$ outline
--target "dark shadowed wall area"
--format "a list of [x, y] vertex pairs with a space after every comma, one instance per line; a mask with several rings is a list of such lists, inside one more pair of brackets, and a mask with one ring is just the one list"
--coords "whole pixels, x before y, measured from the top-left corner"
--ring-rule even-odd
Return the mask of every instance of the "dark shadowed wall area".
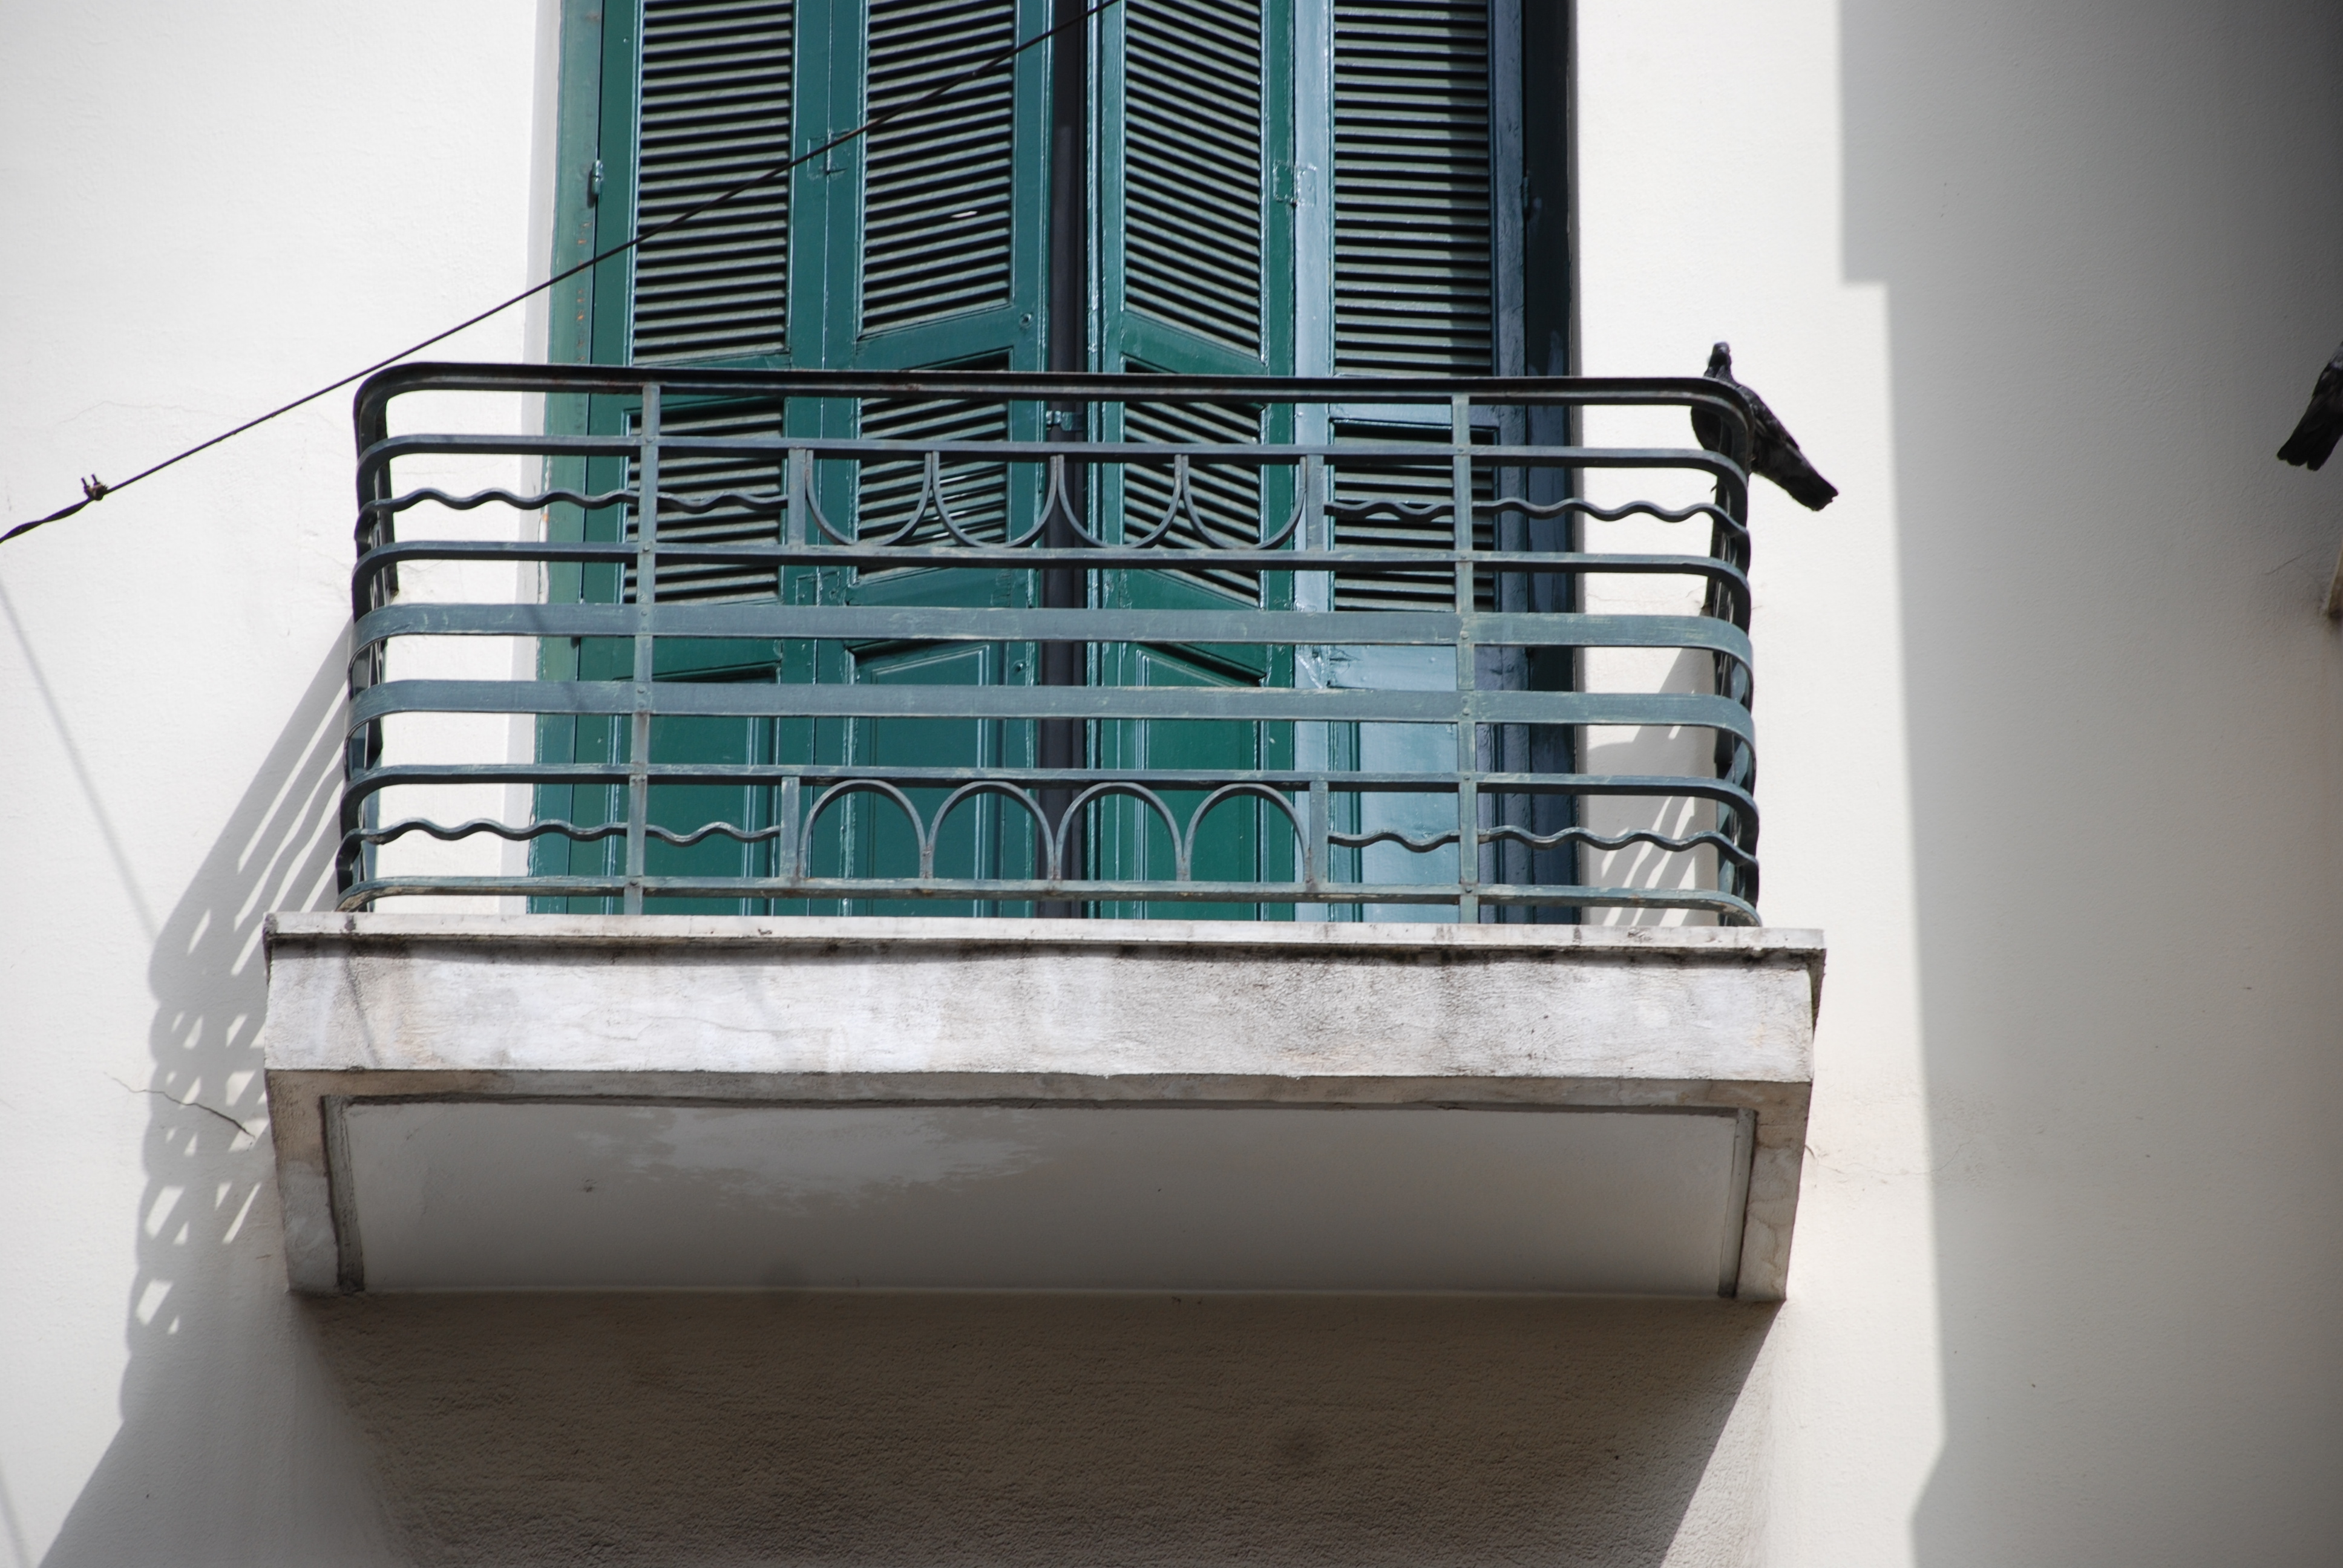
[[346, 1407], [363, 1432], [399, 1540], [418, 1562], [873, 1563], [1658, 1563], [1664, 1558], [1765, 1330], [1765, 1314], [1721, 1305], [1361, 1301], [639, 1296], [354, 1301], [318, 1309], [310, 1324]]

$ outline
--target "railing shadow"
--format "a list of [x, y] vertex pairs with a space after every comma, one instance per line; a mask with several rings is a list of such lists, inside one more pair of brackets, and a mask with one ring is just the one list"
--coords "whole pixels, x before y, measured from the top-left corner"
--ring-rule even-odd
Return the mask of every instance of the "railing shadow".
[[44, 1568], [220, 1561], [308, 1563], [364, 1553], [368, 1510], [359, 1468], [314, 1376], [302, 1319], [286, 1291], [257, 1038], [267, 1003], [262, 920], [273, 910], [329, 908], [347, 655], [346, 638], [337, 638], [306, 684], [288, 720], [155, 940], [147, 975], [154, 998], [151, 1081], [126, 1087], [146, 1097], [152, 1109], [143, 1147], [146, 1180], [134, 1221], [137, 1266], [125, 1315], [129, 1360], [122, 1378], [120, 1430], [69, 1512]]
[[815, 1294], [461, 1295], [300, 1302], [285, 1292], [256, 1044], [266, 1000], [260, 927], [268, 910], [327, 903], [345, 654], [329, 650], [153, 949], [155, 1075], [119, 1432], [71, 1509], [45, 1568], [192, 1563], [708, 1562], [1044, 1563], [1540, 1561], [1657, 1568], [1694, 1535], [1707, 1547], [1754, 1530], [1743, 1485], [1710, 1483], [1757, 1463], [1759, 1358], [1774, 1312], [1730, 1303], [1513, 1299]]

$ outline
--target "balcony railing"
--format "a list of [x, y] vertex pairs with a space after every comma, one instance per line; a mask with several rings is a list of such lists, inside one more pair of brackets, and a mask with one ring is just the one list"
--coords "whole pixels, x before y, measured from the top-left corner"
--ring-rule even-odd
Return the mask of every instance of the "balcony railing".
[[[1666, 909], [1736, 925], [1758, 920], [1745, 474], [1734, 457], [1683, 446], [1687, 407], [1747, 425], [1737, 393], [1701, 379], [1334, 381], [933, 372], [861, 374], [436, 365], [386, 371], [360, 392], [352, 695], [339, 868], [343, 909], [403, 897], [503, 899], [506, 910], [1190, 914], [1573, 920]], [[1588, 425], [1662, 444], [1593, 445]]]

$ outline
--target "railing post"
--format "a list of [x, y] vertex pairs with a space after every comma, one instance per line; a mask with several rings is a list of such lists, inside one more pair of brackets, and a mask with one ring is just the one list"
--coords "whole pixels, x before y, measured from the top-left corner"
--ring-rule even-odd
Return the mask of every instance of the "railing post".
[[[1089, 529], [1090, 498], [1088, 465], [1070, 475], [1068, 458], [1053, 455], [1048, 461], [1040, 544], [1044, 549], [1071, 550]], [[1052, 834], [1063, 836], [1060, 881], [1081, 879], [1088, 854], [1082, 822], [1078, 818], [1061, 828], [1081, 786], [1062, 784], [1043, 788], [1037, 796]], [[1081, 719], [1041, 719], [1035, 724], [1035, 755], [1038, 767], [1063, 771], [1080, 770], [1089, 765], [1088, 724]], [[1088, 684], [1089, 644], [1047, 639], [1036, 648], [1039, 684], [1046, 688], [1075, 688]], [[1040, 573], [1041, 604], [1044, 609], [1081, 609], [1089, 603], [1089, 573], [1081, 568], [1048, 567]], [[1088, 407], [1071, 403], [1061, 410], [1066, 421], [1049, 429], [1051, 439], [1078, 440], [1087, 435]], [[1088, 909], [1082, 900], [1048, 899], [1035, 901], [1034, 913], [1041, 918], [1084, 918]]]
[[792, 773], [782, 779], [779, 788], [779, 826], [780, 829], [776, 868], [777, 879], [786, 883], [794, 883], [804, 874], [799, 861], [802, 829], [802, 779]]
[[653, 618], [657, 597], [657, 558], [661, 387], [653, 382], [645, 387], [639, 423], [639, 497], [637, 504], [636, 628], [634, 635], [625, 883], [623, 912], [631, 915], [643, 913], [647, 856], [649, 775], [655, 659]]
[[1479, 728], [1477, 648], [1472, 633], [1474, 588], [1471, 401], [1468, 395], [1452, 396], [1452, 508], [1453, 516], [1453, 548], [1460, 554], [1454, 575], [1454, 609], [1460, 627], [1455, 650], [1458, 699], [1457, 748], [1458, 872], [1459, 876], [1458, 923], [1472, 924], [1479, 921], [1480, 846], [1477, 782]]
[[1328, 842], [1331, 815], [1330, 789], [1327, 779], [1322, 775], [1312, 778], [1309, 784], [1305, 820], [1304, 881], [1306, 889], [1312, 893], [1322, 893], [1330, 849]]
[[795, 548], [809, 548], [813, 543], [813, 531], [808, 501], [808, 492], [812, 480], [812, 453], [806, 447], [791, 447], [787, 452], [785, 460], [786, 508], [783, 544]]

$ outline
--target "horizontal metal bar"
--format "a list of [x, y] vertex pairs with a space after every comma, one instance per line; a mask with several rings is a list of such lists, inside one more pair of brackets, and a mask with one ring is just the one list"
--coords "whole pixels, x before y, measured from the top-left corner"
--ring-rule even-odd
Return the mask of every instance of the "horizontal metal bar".
[[[762, 879], [646, 876], [638, 882], [620, 877], [476, 877], [421, 875], [370, 879], [346, 890], [339, 907], [355, 910], [378, 898], [398, 896], [616, 897], [638, 884], [647, 898], [1030, 901], [1044, 900], [1088, 901], [1381, 904], [1435, 906], [1455, 903], [1468, 890], [1458, 884], [1392, 884], [1042, 879]], [[1704, 910], [1755, 923], [1755, 908], [1731, 894], [1705, 890], [1564, 885], [1477, 884], [1469, 890], [1485, 903]]]
[[[750, 682], [659, 681], [649, 692], [649, 711], [660, 716], [1043, 719], [1457, 723], [1470, 711], [1476, 723], [1718, 729], [1755, 743], [1748, 709], [1728, 699], [1703, 694], [1516, 691], [1437, 692], [1226, 688], [1017, 687], [814, 685]], [[403, 712], [607, 716], [637, 712], [632, 682], [407, 679], [384, 682], [359, 693], [350, 707], [353, 727]]]
[[[1443, 771], [1434, 772], [1240, 769], [977, 768], [775, 763], [768, 764], [663, 762], [653, 759], [645, 768], [653, 783], [772, 787], [791, 777], [811, 785], [877, 780], [909, 789], [944, 789], [978, 781], [1010, 782], [1035, 789], [1125, 781], [1160, 789], [1202, 790], [1231, 783], [1261, 784], [1301, 794], [1321, 780], [1336, 795], [1368, 793], [1450, 794], [1468, 781], [1483, 793], [1710, 799], [1754, 821], [1755, 803], [1745, 789], [1705, 776]], [[399, 787], [518, 784], [593, 787], [625, 783], [635, 771], [628, 762], [591, 763], [507, 762], [456, 764], [388, 764], [350, 772], [347, 791], [355, 797]]]
[[[662, 454], [736, 457], [770, 456], [777, 474], [790, 452], [811, 452], [816, 461], [922, 460], [931, 453], [947, 461], [1041, 465], [1054, 460], [1124, 465], [1186, 458], [1192, 466], [1292, 467], [1315, 457], [1336, 467], [1392, 465], [1440, 467], [1465, 456], [1478, 467], [1690, 470], [1739, 481], [1744, 472], [1730, 459], [1699, 447], [1647, 447], [1475, 444], [1466, 447], [1428, 441], [1351, 441], [1339, 443], [951, 440], [930, 441], [799, 437], [723, 437], [662, 434], [658, 442]], [[401, 457], [426, 456], [627, 457], [643, 450], [641, 439], [624, 436], [432, 433], [387, 437], [362, 450], [358, 468], [361, 484]]]
[[[777, 472], [790, 453], [808, 452], [818, 461], [922, 460], [930, 454], [946, 460], [1041, 466], [1058, 460], [1121, 465], [1187, 459], [1192, 466], [1291, 467], [1314, 457], [1335, 467], [1359, 464], [1448, 467], [1461, 455], [1484, 467], [1731, 467], [1728, 460], [1698, 447], [1641, 447], [1477, 443], [1465, 447], [1429, 440], [1347, 440], [1337, 443], [1236, 441], [939, 439], [788, 436], [707, 436], [668, 432], [657, 438], [661, 453], [719, 456], [771, 455]], [[642, 438], [622, 435], [560, 435], [442, 432], [388, 437], [361, 455], [367, 467], [409, 456], [537, 456], [632, 457], [645, 448]], [[1493, 508], [1503, 504], [1493, 498], [1478, 504]]]
[[368, 612], [355, 624], [354, 648], [403, 636], [632, 637], [647, 628], [659, 637], [937, 642], [1084, 641], [1169, 644], [1448, 646], [1461, 639], [1504, 647], [1688, 648], [1723, 653], [1747, 664], [1751, 656], [1746, 634], [1724, 619], [1684, 616], [1426, 612], [810, 606], [769, 601], [721, 604], [638, 605], [400, 603]]
[[655, 383], [670, 391], [713, 390], [733, 395], [759, 392], [798, 397], [890, 397], [922, 394], [958, 399], [1131, 401], [1283, 402], [1416, 405], [1465, 395], [1474, 402], [1551, 405], [1681, 403], [1689, 400], [1745, 407], [1730, 386], [1702, 377], [1308, 377], [1061, 373], [925, 369], [903, 371], [758, 370], [659, 366], [417, 361], [377, 373], [361, 387], [361, 402], [424, 390], [594, 392], [628, 394]]
[[386, 426], [387, 404], [403, 394], [426, 391], [536, 392], [636, 396], [655, 384], [668, 393], [739, 400], [753, 398], [930, 397], [1011, 402], [1066, 401], [1087, 403], [1182, 402], [1410, 405], [1466, 397], [1474, 403], [1529, 407], [1701, 407], [1715, 409], [1744, 431], [1750, 427], [1749, 405], [1740, 388], [1704, 377], [1228, 377], [1192, 376], [1079, 375], [920, 370], [903, 372], [699, 370], [680, 367], [414, 362], [380, 371], [362, 384], [353, 404], [361, 445]]
[[[1706, 555], [1574, 553], [1373, 547], [1293, 549], [1103, 546], [1065, 549], [1018, 547], [781, 545], [660, 543], [661, 563], [990, 570], [1030, 570], [1056, 567], [1086, 569], [1335, 571], [1451, 568], [1460, 564], [1512, 571], [1611, 575], [1688, 575], [1745, 582], [1746, 575], [1732, 562]], [[499, 563], [632, 563], [639, 550], [632, 541], [468, 540], [406, 538], [370, 548], [360, 557], [360, 573], [409, 561]]]
[[[1745, 573], [1732, 562], [1710, 556], [1572, 554], [1485, 550], [1359, 548], [1304, 550], [1125, 548], [1114, 547], [1075, 549], [921, 548], [789, 547], [736, 545], [661, 545], [659, 558], [667, 568], [698, 565], [834, 568], [981, 571], [1084, 570], [1329, 572], [1355, 578], [1399, 571], [1449, 571], [1467, 562], [1487, 576], [1517, 573], [1697, 577], [1731, 587], [1732, 624], [1745, 628], [1750, 592]], [[405, 562], [633, 564], [639, 552], [631, 542], [523, 541], [507, 542], [419, 539], [380, 545], [364, 552], [353, 580], [353, 614], [369, 613], [371, 586], [379, 576]]]

